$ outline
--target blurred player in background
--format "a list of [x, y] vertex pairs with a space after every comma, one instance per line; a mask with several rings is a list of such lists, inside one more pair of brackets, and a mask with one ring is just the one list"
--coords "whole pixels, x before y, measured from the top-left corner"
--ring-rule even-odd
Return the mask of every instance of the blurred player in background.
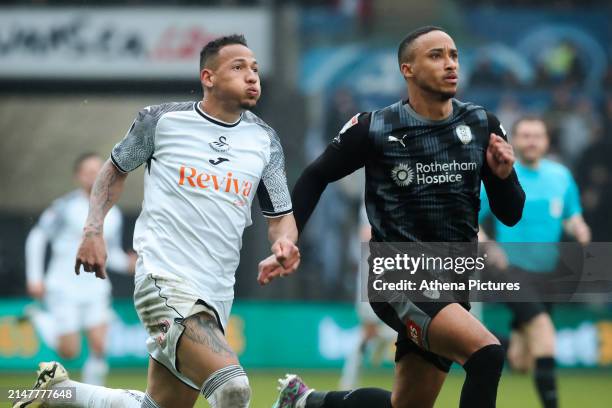
[[[108, 368], [105, 357], [106, 338], [109, 321], [112, 315], [110, 281], [97, 279], [93, 275], [78, 280], [74, 275], [74, 261], [79, 245], [88, 211], [90, 194], [96, 178], [103, 164], [102, 158], [93, 153], [87, 153], [80, 156], [74, 164], [74, 176], [79, 188], [54, 201], [52, 205], [44, 211], [38, 222], [30, 232], [26, 242], [26, 271], [27, 291], [33, 298], [43, 301], [46, 311], [30, 307], [26, 313], [47, 344], [65, 359], [72, 359], [80, 355], [81, 341], [80, 331], [84, 329], [88, 342], [90, 353], [84, 365], [82, 379], [87, 383], [100, 385], [104, 383]], [[108, 266], [115, 271], [133, 273], [136, 257], [125, 253], [122, 248], [122, 216], [118, 207], [111, 207], [104, 225], [104, 237], [108, 245]], [[45, 275], [45, 256], [48, 242], [52, 245], [49, 265]]]
[[[525, 196], [513, 168], [514, 154], [496, 117], [481, 107], [454, 99], [458, 81], [458, 51], [452, 38], [440, 28], [428, 26], [413, 31], [401, 43], [398, 50], [398, 61], [401, 72], [407, 83], [408, 98], [380, 110], [358, 114], [348, 121], [324, 152], [303, 173], [297, 182], [292, 196], [298, 230], [302, 230], [327, 185], [365, 166], [366, 176], [365, 204], [372, 229], [372, 242], [477, 242], [479, 198], [482, 180], [489, 195], [493, 212], [504, 224], [513, 225], [520, 220]], [[371, 302], [372, 307], [380, 318], [397, 332], [395, 381], [392, 393], [380, 389], [368, 388], [337, 392], [313, 392], [294, 374], [281, 380], [280, 393], [275, 408], [433, 407], [453, 361], [461, 364], [466, 373], [459, 404], [463, 408], [490, 408], [496, 405], [497, 389], [504, 362], [504, 352], [497, 339], [469, 312], [469, 302], [419, 302], [403, 298], [396, 302]], [[436, 183], [413, 171], [419, 164], [441, 169], [432, 173], [439, 177], [445, 177], [444, 169], [455, 169], [453, 180]], [[269, 279], [285, 271], [269, 256], [260, 266], [263, 275]]]
[[201, 51], [200, 78], [205, 94], [200, 102], [167, 103], [142, 109], [124, 139], [115, 146], [94, 185], [89, 212], [75, 267], [77, 274], [81, 265], [100, 278], [105, 278], [105, 246], [102, 234], [103, 218], [121, 193], [128, 173], [146, 162], [143, 208], [136, 225], [134, 243], [138, 256], [134, 297], [136, 309], [150, 337], [147, 341], [150, 357], [146, 393], [91, 386], [70, 381], [64, 369], [57, 363], [42, 363], [36, 386], [40, 388], [76, 387], [76, 401], [70, 405], [90, 408], [105, 407], [192, 407], [201, 392], [213, 408], [243, 408], [249, 405], [251, 392], [248, 379], [225, 335], [234, 294], [235, 271], [238, 267], [243, 229], [251, 223], [251, 205], [256, 193], [263, 213], [268, 219], [268, 233], [274, 259], [292, 272], [299, 264], [299, 252], [295, 244], [297, 232], [284, 170], [284, 157], [279, 138], [274, 130], [248, 110], [255, 106], [260, 96], [260, 84], [257, 61], [242, 35], [231, 35], [209, 42]]
[[[526, 194], [526, 200], [523, 218], [515, 227], [509, 228], [498, 221], [494, 221], [494, 237], [499, 242], [532, 243], [559, 243], [564, 231], [583, 245], [589, 244], [591, 238], [590, 229], [583, 219], [578, 188], [569, 170], [563, 165], [544, 158], [550, 144], [545, 122], [537, 117], [526, 116], [515, 122], [512, 131], [512, 142], [519, 158], [515, 168]], [[555, 371], [555, 331], [550, 314], [552, 303], [535, 302], [507, 302], [513, 317], [508, 357], [512, 368], [524, 372], [533, 371], [536, 388], [543, 406], [547, 408], [558, 407], [558, 400]], [[494, 261], [500, 267], [508, 271], [504, 274], [510, 277], [553, 273], [560, 257], [554, 247], [521, 245], [520, 247], [501, 246], [500, 257]], [[487, 195], [481, 189], [481, 222], [491, 216]], [[478, 236], [481, 241], [487, 241], [488, 237], [482, 229]]]
[[[348, 390], [357, 387], [364, 360], [367, 354], [371, 355], [371, 362], [376, 365], [380, 364], [388, 351], [392, 348], [396, 335], [394, 331], [382, 322], [374, 312], [370, 304], [362, 299], [360, 294], [362, 289], [361, 279], [362, 275], [358, 269], [357, 273], [358, 277], [357, 282], [356, 310], [360, 325], [360, 338], [354, 349], [351, 351], [345, 360], [343, 367], [339, 386], [341, 390]], [[362, 204], [360, 213], [359, 240], [359, 252], [361, 252], [361, 243], [368, 242], [371, 238], [371, 228], [367, 216], [365, 206]], [[359, 253], [359, 260], [360, 262], [363, 254]]]

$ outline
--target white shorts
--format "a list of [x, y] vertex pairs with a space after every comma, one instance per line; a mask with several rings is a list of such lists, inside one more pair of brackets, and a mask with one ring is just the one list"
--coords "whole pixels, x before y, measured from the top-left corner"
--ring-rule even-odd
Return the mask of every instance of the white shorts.
[[164, 276], [153, 274], [144, 274], [137, 277], [135, 285], [134, 300], [136, 310], [149, 336], [147, 340], [147, 348], [151, 357], [169, 370], [180, 380], [196, 390], [200, 390], [203, 384], [196, 384], [177, 370], [176, 365], [176, 353], [177, 345], [184, 328], [182, 320], [192, 315], [202, 312], [206, 312], [215, 317], [223, 332], [227, 326], [233, 300], [219, 301], [214, 301], [203, 299], [192, 292], [192, 288], [188, 283], [177, 277]]
[[75, 333], [102, 325], [108, 323], [112, 317], [111, 301], [109, 296], [95, 296], [89, 299], [84, 299], [78, 300], [70, 297], [63, 293], [49, 292], [45, 298], [45, 307], [52, 316], [55, 323], [56, 332], [58, 336]]
[[388, 340], [393, 340], [397, 337], [397, 333], [382, 321], [376, 314], [372, 308], [369, 302], [364, 302], [358, 300], [356, 305], [356, 309], [359, 320], [361, 324], [376, 324], [378, 327], [378, 333], [379, 337]]

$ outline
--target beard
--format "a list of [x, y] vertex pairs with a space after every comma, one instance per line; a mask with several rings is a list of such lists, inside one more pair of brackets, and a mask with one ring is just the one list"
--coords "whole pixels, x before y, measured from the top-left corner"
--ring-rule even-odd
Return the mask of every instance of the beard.
[[245, 110], [247, 110], [251, 109], [255, 107], [257, 103], [257, 100], [252, 100], [246, 99], [248, 100], [242, 100], [240, 103], [240, 107]]
[[456, 90], [450, 91], [446, 91], [439, 89], [435, 88], [428, 83], [419, 79], [415, 78], [414, 82], [417, 86], [433, 96], [440, 101], [444, 102], [452, 98], [456, 95]]

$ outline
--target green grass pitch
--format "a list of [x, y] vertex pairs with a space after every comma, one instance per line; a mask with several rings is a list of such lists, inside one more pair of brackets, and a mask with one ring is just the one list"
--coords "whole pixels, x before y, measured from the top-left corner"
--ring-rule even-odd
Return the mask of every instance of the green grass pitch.
[[[572, 408], [607, 408], [612, 406], [612, 372], [608, 371], [589, 372], [585, 371], [561, 371], [559, 378], [560, 396], [561, 407]], [[539, 407], [538, 401], [530, 377], [505, 372], [500, 383], [498, 402], [498, 408]], [[283, 370], [258, 371], [248, 370], [253, 392], [251, 407], [256, 408], [269, 408], [276, 397], [276, 379], [285, 374]], [[144, 390], [146, 382], [145, 371], [128, 371], [116, 370], [109, 375], [108, 386], [112, 387]], [[464, 375], [458, 370], [450, 373], [437, 402], [436, 407], [457, 407], [460, 390]], [[300, 374], [309, 385], [320, 390], [336, 388], [338, 381], [338, 372], [302, 371]], [[34, 379], [34, 374], [5, 374], [0, 374], [0, 388], [4, 390], [11, 388], [30, 388]], [[362, 379], [362, 385], [391, 389], [392, 381], [392, 371], [367, 372]], [[196, 407], [207, 407], [205, 400], [201, 397]], [[3, 404], [7, 401], [4, 395]], [[78, 380], [78, 375], [73, 376]]]

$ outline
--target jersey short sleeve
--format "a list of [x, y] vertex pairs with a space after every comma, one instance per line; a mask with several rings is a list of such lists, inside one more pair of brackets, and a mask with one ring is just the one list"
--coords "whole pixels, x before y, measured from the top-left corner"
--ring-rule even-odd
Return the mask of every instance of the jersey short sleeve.
[[568, 170], [568, 186], [564, 198], [563, 219], [568, 219], [575, 215], [582, 213], [582, 207], [581, 207], [579, 191], [576, 182]]
[[165, 113], [176, 109], [176, 103], [168, 103], [166, 104], [157, 105], [147, 107], [139, 111], [129, 130], [123, 139], [118, 143], [114, 147], [111, 154], [111, 160], [119, 170], [125, 173], [133, 171], [153, 156], [155, 145], [155, 135], [157, 124], [161, 116]]
[[292, 205], [286, 177], [284, 155], [279, 137], [274, 130], [266, 126], [264, 128], [270, 137], [270, 157], [268, 162], [264, 168], [261, 180], [258, 187], [257, 194], [262, 212], [265, 217], [278, 217], [292, 212]]
[[352, 158], [360, 161], [362, 166], [365, 161], [368, 149], [368, 137], [371, 117], [371, 113], [367, 112], [368, 113], [359, 113], [355, 115], [345, 123], [338, 133], [331, 142], [330, 146], [345, 153]]

